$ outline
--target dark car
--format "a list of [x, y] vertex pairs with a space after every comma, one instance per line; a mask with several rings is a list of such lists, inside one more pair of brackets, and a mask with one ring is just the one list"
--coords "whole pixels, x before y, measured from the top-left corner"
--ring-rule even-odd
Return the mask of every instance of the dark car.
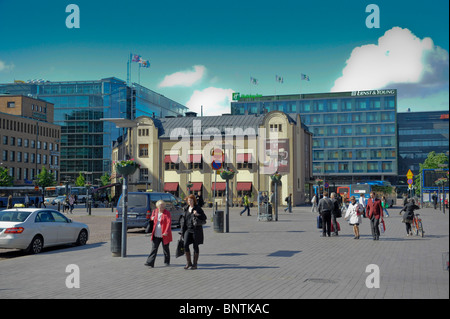
[[[165, 203], [165, 208], [171, 213], [172, 221], [172, 226], [180, 226], [182, 217], [184, 212], [178, 200], [172, 195], [168, 193], [146, 192], [128, 192], [127, 219], [127, 228], [143, 228], [147, 227], [152, 212], [156, 207], [156, 202], [162, 199]], [[116, 211], [116, 221], [122, 221], [122, 196], [121, 194]]]

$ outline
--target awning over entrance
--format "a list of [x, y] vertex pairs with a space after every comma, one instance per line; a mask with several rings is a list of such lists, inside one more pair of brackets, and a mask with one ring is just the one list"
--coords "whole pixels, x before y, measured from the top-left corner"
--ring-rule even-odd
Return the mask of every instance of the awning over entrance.
[[250, 163], [252, 160], [252, 154], [250, 153], [239, 153], [238, 155], [237, 153], [236, 162], [239, 163], [245, 163], [243, 162]]
[[236, 190], [239, 191], [251, 191], [252, 189], [252, 182], [237, 182]]
[[177, 182], [166, 182], [164, 185], [164, 191], [167, 192], [175, 192], [179, 189], [178, 188], [179, 183]]
[[216, 184], [216, 191], [224, 191], [226, 188], [226, 182], [216, 182], [218, 183], [213, 182], [212, 185], [212, 189], [210, 190], [214, 191], [214, 184]]
[[179, 156], [177, 155], [165, 155], [164, 159], [164, 163], [179, 163]]
[[204, 183], [200, 182], [193, 182], [192, 184], [194, 185], [191, 187], [191, 191], [201, 191], [202, 189], [202, 184]]
[[201, 163], [202, 161], [202, 155], [200, 154], [190, 154], [188, 157], [188, 163]]

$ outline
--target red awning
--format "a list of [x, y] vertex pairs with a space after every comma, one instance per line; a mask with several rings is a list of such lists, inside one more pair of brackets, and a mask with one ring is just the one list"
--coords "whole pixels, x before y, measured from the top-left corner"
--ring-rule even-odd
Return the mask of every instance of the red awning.
[[238, 155], [237, 153], [236, 162], [239, 163], [245, 163], [243, 162], [250, 163], [252, 160], [252, 154], [250, 153], [239, 153]]
[[239, 191], [251, 191], [252, 189], [252, 182], [237, 182], [236, 190]]
[[164, 191], [167, 192], [176, 192], [178, 188], [179, 183], [177, 182], [166, 182], [164, 185]]
[[202, 159], [202, 155], [200, 154], [190, 154], [188, 157], [188, 163], [201, 163]]
[[[217, 182], [216, 185], [216, 191], [224, 191], [226, 188], [226, 182]], [[212, 189], [210, 190], [214, 191], [214, 183], [215, 185], [214, 181], [212, 184]]]
[[192, 182], [193, 186], [191, 188], [192, 191], [201, 191], [202, 189], [202, 184], [204, 183], [200, 182]]
[[164, 159], [164, 163], [179, 163], [179, 156], [177, 155], [165, 155]]

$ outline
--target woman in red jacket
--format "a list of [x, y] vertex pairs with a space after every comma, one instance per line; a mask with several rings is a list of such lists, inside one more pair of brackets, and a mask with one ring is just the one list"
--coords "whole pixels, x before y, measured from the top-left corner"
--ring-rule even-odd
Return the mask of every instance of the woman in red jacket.
[[383, 220], [383, 210], [381, 204], [381, 200], [377, 198], [376, 197], [376, 193], [372, 191], [370, 194], [370, 198], [368, 200], [366, 208], [366, 215], [370, 220], [373, 239], [374, 240], [379, 240], [380, 232], [379, 228], [380, 218]]
[[153, 211], [150, 219], [153, 221], [153, 229], [151, 237], [152, 243], [152, 250], [149, 256], [145, 265], [153, 268], [158, 249], [161, 242], [163, 243], [164, 263], [166, 266], [170, 266], [170, 256], [169, 245], [172, 240], [171, 222], [171, 215], [169, 211], [165, 209], [165, 201], [159, 200], [156, 204], [157, 208]]

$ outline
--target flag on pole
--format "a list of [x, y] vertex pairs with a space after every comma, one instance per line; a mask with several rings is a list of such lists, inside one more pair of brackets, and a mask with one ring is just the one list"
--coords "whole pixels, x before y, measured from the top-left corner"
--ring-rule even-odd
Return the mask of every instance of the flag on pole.
[[310, 80], [310, 79], [308, 75], [302, 73], [301, 76], [301, 80], [311, 81]]
[[258, 85], [258, 80], [256, 78], [250, 77], [250, 83], [253, 84]]
[[142, 58], [141, 57], [141, 56], [136, 54], [132, 54], [132, 62], [140, 62]]
[[150, 63], [149, 60], [143, 60], [141, 57], [141, 60], [139, 62], [141, 67], [149, 68], [150, 67]]
[[276, 76], [276, 82], [283, 83], [284, 80], [282, 79], [284, 78], [277, 75]]

